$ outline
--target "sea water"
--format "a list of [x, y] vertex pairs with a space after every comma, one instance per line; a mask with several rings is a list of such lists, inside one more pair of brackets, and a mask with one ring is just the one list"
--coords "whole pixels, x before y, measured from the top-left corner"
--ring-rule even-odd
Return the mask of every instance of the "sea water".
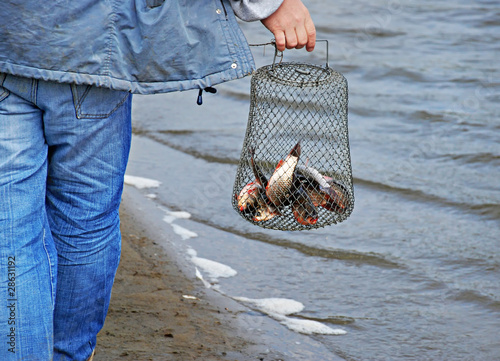
[[[244, 221], [231, 207], [232, 187], [248, 118], [250, 85], [248, 78], [217, 86], [218, 94], [204, 94], [203, 106], [196, 105], [197, 91], [149, 96], [135, 96], [133, 110], [134, 141], [127, 175], [151, 180], [128, 178], [128, 185], [143, 186], [143, 194], [166, 209], [163, 221], [171, 225], [198, 275], [205, 284], [249, 307], [257, 315], [265, 315], [283, 327], [306, 335], [329, 351], [316, 359], [377, 360], [500, 360], [500, 141], [500, 3], [496, 1], [404, 1], [392, 0], [348, 1], [305, 0], [317, 27], [318, 39], [329, 39], [329, 65], [346, 76], [349, 84], [349, 131], [356, 201], [353, 214], [345, 222], [314, 231], [286, 232], [266, 230]], [[327, 57], [324, 42], [311, 55], [303, 50], [285, 50], [284, 61], [304, 61], [322, 65]], [[268, 42], [272, 36], [260, 23], [241, 24], [250, 43]], [[274, 51], [270, 46], [252, 48], [258, 67], [272, 62]]]

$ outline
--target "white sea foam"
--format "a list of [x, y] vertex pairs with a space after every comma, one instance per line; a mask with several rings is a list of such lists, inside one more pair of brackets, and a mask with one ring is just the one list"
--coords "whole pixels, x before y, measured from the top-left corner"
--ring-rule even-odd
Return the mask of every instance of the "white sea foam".
[[172, 224], [176, 219], [176, 218], [170, 215], [166, 215], [163, 217], [163, 221], [169, 224]]
[[148, 194], [146, 194], [145, 197], [149, 199], [156, 199], [157, 197], [157, 195], [152, 193]]
[[160, 207], [166, 214], [163, 218], [163, 221], [171, 225], [173, 230], [176, 234], [180, 235], [183, 240], [188, 240], [186, 239], [197, 237], [198, 234], [183, 227], [179, 225], [172, 223], [178, 219], [188, 219], [192, 216], [189, 212], [181, 211], [170, 211]]
[[177, 219], [189, 219], [191, 216], [191, 214], [187, 212], [183, 211], [166, 211], [165, 209], [166, 214], [163, 218], [163, 221], [170, 224]]
[[196, 257], [197, 255], [196, 249], [195, 251], [193, 248], [189, 247], [187, 249], [187, 254], [192, 257]]
[[304, 308], [303, 304], [297, 301], [291, 299], [279, 298], [252, 299], [242, 297], [235, 297], [236, 300], [243, 302], [252, 304], [261, 311], [267, 314], [285, 315], [289, 315], [295, 313], [301, 312]]
[[215, 280], [219, 278], [226, 278], [235, 276], [238, 272], [229, 266], [210, 260], [195, 256], [191, 258], [191, 259], [194, 264], [202, 269], [211, 279]]
[[304, 305], [297, 301], [289, 299], [280, 298], [251, 299], [244, 297], [234, 297], [235, 300], [250, 304], [259, 310], [287, 327], [291, 330], [300, 333], [309, 334], [341, 335], [346, 334], [346, 331], [339, 329], [333, 329], [319, 322], [311, 320], [288, 317], [290, 315], [300, 312], [304, 309]]
[[160, 186], [161, 182], [156, 180], [140, 177], [128, 175], [125, 175], [124, 180], [125, 184], [133, 186], [139, 189], [148, 188], [156, 188]]
[[173, 230], [176, 234], [180, 235], [183, 240], [187, 240], [187, 239], [196, 237], [199, 235], [198, 234], [183, 227], [176, 224], [170, 223], [173, 229]]
[[336, 335], [343, 335], [347, 333], [347, 332], [341, 329], [333, 329], [319, 322], [312, 320], [294, 318], [290, 317], [282, 316], [282, 319], [276, 319], [281, 323], [286, 326], [293, 331], [300, 333], [307, 334], [313, 334]]
[[192, 215], [188, 212], [182, 211], [168, 211], [167, 214], [174, 217], [178, 219], [189, 219], [191, 216]]

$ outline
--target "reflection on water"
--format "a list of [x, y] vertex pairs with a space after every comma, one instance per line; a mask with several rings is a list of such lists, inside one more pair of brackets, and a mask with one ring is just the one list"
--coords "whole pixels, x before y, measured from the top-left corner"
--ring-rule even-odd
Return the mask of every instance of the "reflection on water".
[[[498, 58], [500, 51], [500, 4], [496, 1], [455, 1], [440, 3], [428, 1], [306, 1], [317, 24], [318, 37], [330, 40], [329, 64], [349, 81], [349, 130], [356, 202], [353, 214], [344, 223], [308, 232], [283, 232], [263, 230], [246, 222], [231, 209], [231, 193], [246, 126], [249, 106], [249, 79], [218, 86], [218, 95], [206, 95], [203, 106], [196, 106], [196, 91], [134, 98], [134, 147], [128, 173], [162, 180], [156, 201], [173, 209], [187, 211], [199, 225], [198, 236], [187, 241], [201, 256], [231, 265], [239, 275], [219, 281], [221, 289], [228, 295], [252, 298], [282, 297], [300, 301], [306, 307], [296, 317], [341, 326], [348, 334], [341, 336], [313, 336], [329, 349], [332, 357], [353, 360], [489, 360], [500, 359], [500, 345], [497, 333], [500, 327], [500, 81]], [[285, 60], [322, 63], [327, 53], [320, 43], [315, 52], [285, 51]], [[242, 24], [250, 42], [261, 43], [270, 36], [258, 23]], [[272, 62], [273, 49], [252, 48], [259, 66]]]

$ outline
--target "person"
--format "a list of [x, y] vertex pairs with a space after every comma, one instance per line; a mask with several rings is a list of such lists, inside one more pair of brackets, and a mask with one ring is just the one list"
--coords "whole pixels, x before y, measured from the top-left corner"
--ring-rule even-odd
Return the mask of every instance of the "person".
[[120, 253], [119, 207], [131, 139], [131, 93], [146, 94], [204, 88], [251, 74], [256, 68], [247, 43], [237, 23], [235, 14], [245, 21], [259, 20], [274, 34], [278, 50], [306, 47], [309, 52], [314, 49], [316, 33], [309, 12], [300, 0], [218, 0], [212, 1], [164, 0], [41, 2], [33, 0], [11, 0], [0, 4], [0, 218], [0, 291], [3, 304], [0, 310], [0, 360], [90, 360], [95, 349], [97, 334], [104, 324]]

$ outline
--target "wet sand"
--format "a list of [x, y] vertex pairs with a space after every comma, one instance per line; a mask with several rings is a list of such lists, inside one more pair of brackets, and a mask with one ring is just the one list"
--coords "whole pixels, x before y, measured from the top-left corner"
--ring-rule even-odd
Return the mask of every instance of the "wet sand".
[[[144, 221], [144, 216], [140, 217], [137, 210], [131, 207], [126, 198], [121, 206], [122, 236], [122, 249], [121, 260], [114, 285], [110, 307], [104, 327], [98, 336], [95, 361], [114, 360], [131, 360], [135, 361], [150, 360], [278, 360], [283, 359], [279, 354], [271, 350], [256, 336], [248, 334], [238, 322], [238, 313], [246, 311], [237, 304], [205, 288], [198, 280], [187, 277], [173, 258], [159, 243], [158, 236]], [[186, 298], [183, 296], [193, 296], [197, 299]]]

